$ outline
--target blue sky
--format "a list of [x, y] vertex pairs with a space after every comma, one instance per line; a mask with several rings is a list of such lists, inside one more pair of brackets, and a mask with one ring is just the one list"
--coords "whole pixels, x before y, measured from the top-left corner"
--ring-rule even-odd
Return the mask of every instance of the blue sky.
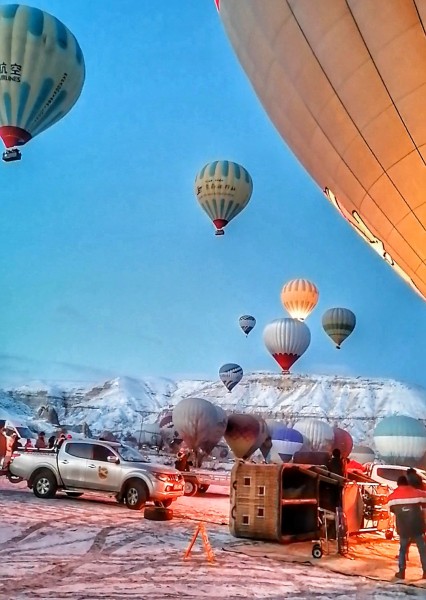
[[[280, 370], [262, 344], [262, 329], [270, 320], [285, 316], [279, 298], [282, 285], [294, 276], [314, 280], [320, 291], [320, 302], [307, 322], [312, 332], [312, 345], [292, 370], [303, 373], [327, 373], [395, 378], [426, 386], [425, 351], [426, 309], [424, 302], [350, 229], [292, 155], [270, 122], [231, 49], [212, 0], [121, 0], [113, 3], [100, 0], [33, 0], [31, 4], [54, 14], [68, 26], [80, 42], [86, 62], [86, 83], [78, 103], [64, 119], [25, 146], [21, 163], [1, 164], [0, 241], [0, 386], [11, 364], [38, 363], [41, 378], [48, 364], [82, 367], [116, 375], [216, 377], [222, 363], [237, 362], [246, 370]], [[249, 206], [228, 226], [225, 237], [216, 238], [211, 224], [196, 202], [192, 186], [196, 173], [206, 162], [219, 159], [236, 160], [251, 172], [255, 188]], [[331, 306], [345, 306], [357, 313], [357, 328], [339, 353], [321, 329], [321, 314]], [[247, 340], [237, 326], [238, 317], [246, 312], [255, 315], [259, 323]]]

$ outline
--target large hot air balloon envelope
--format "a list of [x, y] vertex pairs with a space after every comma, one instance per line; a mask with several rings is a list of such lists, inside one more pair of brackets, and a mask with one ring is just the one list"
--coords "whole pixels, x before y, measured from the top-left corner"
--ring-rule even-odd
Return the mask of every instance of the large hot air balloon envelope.
[[252, 331], [256, 324], [256, 320], [253, 316], [249, 315], [244, 315], [239, 318], [239, 324], [243, 332], [248, 336], [248, 334]]
[[426, 453], [426, 427], [422, 422], [415, 418], [403, 415], [386, 417], [375, 427], [373, 435], [376, 448], [383, 459], [390, 464], [395, 464], [411, 466], [416, 466]]
[[246, 459], [250, 457], [262, 444], [266, 437], [267, 431], [262, 423], [254, 415], [248, 414], [240, 414], [236, 413], [228, 416], [228, 421], [224, 437], [227, 443], [236, 457]]
[[212, 221], [216, 229], [215, 235], [224, 235], [224, 227], [245, 208], [251, 197], [253, 186], [251, 177], [247, 170], [236, 162], [225, 161], [216, 161], [207, 164], [200, 170], [195, 179], [195, 194], [198, 202]]
[[[53, 16], [39, 9], [17, 4], [0, 5], [0, 136], [7, 149], [23, 145], [65, 116], [74, 105], [81, 93], [85, 77], [85, 66], [82, 52], [76, 39], [66, 26]], [[20, 159], [20, 152], [15, 149], [3, 154], [6, 161]]]
[[303, 435], [298, 431], [292, 428], [287, 427], [285, 424], [277, 421], [267, 421], [268, 426], [272, 442], [271, 455], [278, 455], [283, 462], [289, 461], [294, 454], [302, 448], [304, 442]]
[[375, 461], [375, 453], [373, 449], [367, 446], [363, 445], [354, 445], [351, 452], [349, 456], [350, 459], [359, 463], [362, 465]]
[[353, 439], [350, 433], [344, 429], [337, 427], [333, 427], [334, 436], [333, 445], [333, 449], [339, 449], [342, 457], [344, 458], [348, 458], [353, 448]]
[[346, 308], [330, 308], [322, 315], [322, 325], [325, 332], [335, 343], [337, 349], [340, 349], [342, 343], [354, 330], [356, 323], [356, 316], [352, 311]]
[[221, 380], [229, 392], [240, 382], [243, 376], [243, 370], [241, 366], [237, 364], [233, 363], [227, 363], [222, 366], [219, 370], [219, 376]]
[[225, 432], [227, 421], [226, 413], [221, 408], [202, 398], [184, 398], [173, 408], [173, 423], [182, 438], [190, 449], [196, 451], [200, 449], [206, 453], [210, 453], [211, 451], [220, 440]]
[[319, 292], [315, 284], [305, 279], [295, 279], [286, 283], [283, 287], [281, 293], [281, 300], [284, 307], [290, 315], [291, 317], [302, 321], [308, 317], [315, 307], [318, 301], [319, 296]]
[[424, 113], [426, 101], [426, 10], [424, 2], [397, 0], [320, 0], [268, 0], [264, 2], [257, 0], [220, 0], [220, 16], [237, 55], [266, 111], [285, 141], [339, 212], [381, 257], [426, 300], [426, 172], [425, 161], [426, 131]]
[[294, 424], [294, 428], [302, 434], [309, 445], [311, 451], [331, 451], [333, 446], [334, 434], [332, 427], [327, 422], [312, 418], [307, 418], [299, 421]]
[[310, 343], [311, 336], [309, 328], [302, 322], [295, 319], [285, 318], [278, 319], [268, 324], [265, 328], [263, 333], [263, 337], [266, 348], [281, 367], [284, 373], [288, 373], [291, 366], [304, 354]]

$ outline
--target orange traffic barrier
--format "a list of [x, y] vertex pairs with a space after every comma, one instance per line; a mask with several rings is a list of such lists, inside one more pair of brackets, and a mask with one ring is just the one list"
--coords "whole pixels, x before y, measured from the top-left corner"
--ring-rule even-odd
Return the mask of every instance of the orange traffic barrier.
[[189, 545], [184, 555], [183, 559], [186, 560], [189, 556], [196, 541], [196, 540], [200, 533], [204, 549], [208, 562], [214, 563], [215, 561], [214, 553], [209, 540], [204, 521], [203, 523], [198, 524], [192, 537]]

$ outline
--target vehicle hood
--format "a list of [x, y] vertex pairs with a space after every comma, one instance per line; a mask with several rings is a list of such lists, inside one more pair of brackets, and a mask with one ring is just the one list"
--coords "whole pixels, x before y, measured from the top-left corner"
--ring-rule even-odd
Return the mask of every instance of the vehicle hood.
[[159, 472], [167, 474], [180, 474], [180, 472], [174, 468], [160, 463], [130, 462], [126, 462], [127, 465], [132, 465], [150, 472]]

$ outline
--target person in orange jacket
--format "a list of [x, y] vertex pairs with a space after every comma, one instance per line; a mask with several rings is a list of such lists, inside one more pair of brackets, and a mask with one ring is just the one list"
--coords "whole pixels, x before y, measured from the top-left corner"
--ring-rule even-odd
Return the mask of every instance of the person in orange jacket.
[[399, 579], [405, 579], [406, 560], [409, 547], [412, 542], [416, 543], [419, 553], [423, 571], [422, 578], [426, 580], [426, 543], [424, 538], [425, 528], [425, 524], [422, 512], [422, 507], [426, 507], [426, 491], [417, 489], [408, 484], [407, 477], [404, 474], [397, 479], [397, 488], [388, 496], [388, 504], [390, 511], [394, 513], [396, 518], [396, 526], [397, 532], [400, 538], [399, 563], [399, 570], [394, 576]]

